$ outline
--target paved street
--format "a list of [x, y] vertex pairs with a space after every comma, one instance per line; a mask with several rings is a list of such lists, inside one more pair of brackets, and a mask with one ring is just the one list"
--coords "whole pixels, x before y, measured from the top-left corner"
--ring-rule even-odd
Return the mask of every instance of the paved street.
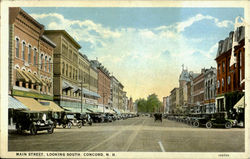
[[177, 122], [164, 119], [163, 122], [154, 122], [153, 118], [147, 117], [139, 117], [125, 120], [116, 121], [111, 123], [95, 123], [91, 126], [85, 126], [80, 129], [76, 127], [70, 129], [56, 128], [54, 134], [49, 134], [45, 131], [39, 132], [38, 135], [33, 136], [28, 134], [21, 135], [13, 134], [9, 134], [9, 151], [123, 151], [146, 152], [148, 151], [153, 152], [159, 152], [163, 151], [170, 152], [244, 152], [244, 129], [236, 128], [229, 129], [217, 128], [213, 129], [199, 128], [194, 128], [182, 123]]

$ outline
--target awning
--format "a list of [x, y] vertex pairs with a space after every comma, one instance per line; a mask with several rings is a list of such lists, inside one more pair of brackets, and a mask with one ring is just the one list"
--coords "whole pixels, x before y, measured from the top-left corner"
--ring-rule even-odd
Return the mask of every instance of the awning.
[[40, 103], [45, 106], [46, 106], [50, 107], [47, 109], [50, 111], [57, 112], [61, 112], [65, 110], [63, 109], [55, 103], [53, 101], [41, 100]]
[[244, 108], [244, 99], [245, 101], [244, 96], [234, 105], [234, 109]]
[[28, 72], [31, 77], [36, 80], [36, 83], [41, 84], [43, 84], [43, 82], [34, 74]]
[[121, 113], [118, 109], [114, 108], [113, 110], [118, 114], [122, 114]]
[[23, 70], [16, 69], [16, 74], [17, 80], [22, 81], [29, 82], [28, 76], [27, 78], [26, 75], [21, 71]]
[[62, 82], [62, 89], [73, 89], [75, 87], [73, 85], [68, 82], [64, 80]]
[[31, 83], [36, 83], [36, 80], [30, 75], [31, 73], [24, 71], [22, 71], [24, 75], [28, 78]]
[[98, 110], [97, 108], [93, 108], [87, 107], [86, 109], [91, 112], [97, 113], [101, 113], [103, 111]]
[[64, 108], [72, 112], [78, 113], [90, 113], [90, 111], [86, 110], [88, 109], [82, 108], [82, 112], [81, 112], [81, 108], [65, 107]]
[[9, 95], [8, 96], [8, 108], [11, 109], [21, 109], [28, 110], [28, 108], [26, 106], [16, 99]]
[[100, 98], [101, 96], [95, 92], [89, 90], [85, 88], [82, 88], [82, 93], [87, 95], [96, 97]]
[[44, 106], [41, 104], [36, 100], [32, 98], [23, 97], [15, 96], [14, 96], [15, 98], [26, 106], [31, 110], [29, 111], [48, 111], [49, 109], [49, 107], [48, 106]]

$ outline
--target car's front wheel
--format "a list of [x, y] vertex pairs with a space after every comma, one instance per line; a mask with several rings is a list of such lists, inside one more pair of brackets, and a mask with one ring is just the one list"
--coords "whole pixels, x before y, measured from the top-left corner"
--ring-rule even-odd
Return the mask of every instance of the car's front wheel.
[[77, 128], [81, 128], [83, 124], [81, 123], [83, 122], [78, 122], [77, 126], [79, 127]]
[[54, 131], [54, 127], [55, 126], [51, 125], [51, 128], [46, 131], [50, 134], [52, 134]]
[[36, 135], [37, 134], [37, 130], [36, 126], [32, 124], [30, 127], [30, 134], [32, 135]]
[[213, 124], [212, 126], [212, 121], [211, 123], [210, 121], [206, 123], [206, 128], [212, 128]]
[[228, 122], [225, 124], [225, 128], [229, 129], [232, 128], [232, 123], [230, 122]]
[[199, 122], [198, 121], [194, 121], [193, 124], [194, 127], [199, 127]]

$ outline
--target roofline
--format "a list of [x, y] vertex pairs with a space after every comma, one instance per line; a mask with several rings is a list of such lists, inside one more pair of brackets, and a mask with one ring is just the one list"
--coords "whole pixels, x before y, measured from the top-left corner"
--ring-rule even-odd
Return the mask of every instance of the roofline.
[[41, 38], [43, 40], [53, 47], [54, 49], [56, 46], [56, 44], [49, 39], [49, 38], [44, 35], [42, 35]]
[[41, 29], [44, 29], [44, 25], [41, 24], [37, 21], [31, 16], [21, 8], [19, 7], [18, 6], [19, 10], [19, 13], [21, 13], [27, 17], [27, 18], [33, 22], [33, 24], [34, 24]]
[[61, 33], [67, 36], [78, 48], [79, 49], [81, 49], [81, 46], [77, 43], [79, 42], [75, 42], [77, 41], [65, 30], [46, 30], [43, 32], [48, 33]]

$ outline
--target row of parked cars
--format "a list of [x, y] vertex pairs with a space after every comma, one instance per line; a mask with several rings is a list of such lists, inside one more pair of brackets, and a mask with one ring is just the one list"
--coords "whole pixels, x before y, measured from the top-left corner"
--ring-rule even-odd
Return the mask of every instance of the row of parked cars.
[[135, 117], [139, 115], [133, 114], [127, 114], [129, 113], [124, 114], [102, 113], [81, 113], [65, 111], [63, 112], [46, 112], [24, 111], [16, 111], [14, 117], [14, 121], [16, 124], [16, 128], [18, 133], [23, 133], [24, 131], [28, 131], [33, 135], [37, 134], [38, 131], [42, 131], [45, 130], [50, 134], [54, 132], [54, 128], [60, 127], [65, 128], [71, 128], [72, 126], [76, 126], [80, 128], [85, 125], [89, 125], [90, 126], [94, 123], [113, 122], [113, 121], [125, 119]]
[[185, 123], [193, 126], [194, 127], [200, 127], [205, 126], [206, 128], [219, 127], [231, 128], [237, 125], [237, 120], [228, 118], [227, 112], [218, 112], [220, 113], [208, 114], [192, 114], [184, 115], [170, 114], [163, 116], [166, 118], [170, 120], [174, 120], [176, 121]]

